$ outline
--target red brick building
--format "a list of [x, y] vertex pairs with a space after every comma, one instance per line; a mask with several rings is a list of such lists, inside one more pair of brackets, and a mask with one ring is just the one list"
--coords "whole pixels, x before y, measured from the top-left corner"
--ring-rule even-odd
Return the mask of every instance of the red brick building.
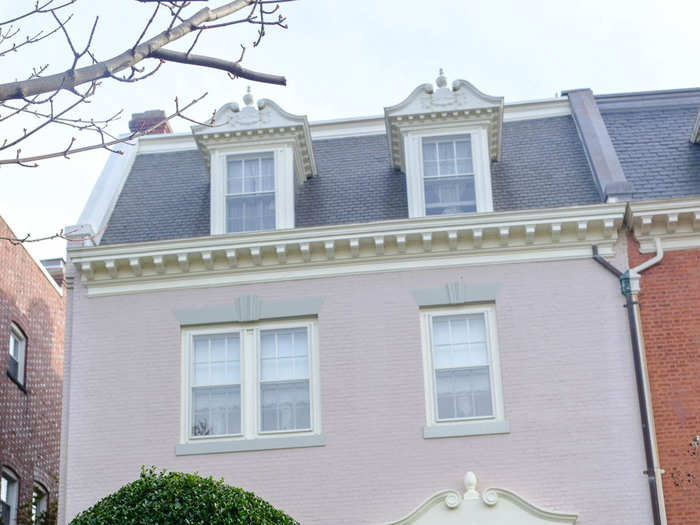
[[[2, 523], [15, 524], [18, 508], [36, 495], [39, 511], [43, 510], [50, 500], [56, 499], [60, 440], [65, 302], [63, 291], [46, 269], [37, 264], [24, 247], [2, 240], [0, 244], [0, 384], [0, 454], [2, 510]], [[0, 237], [14, 237], [13, 232], [0, 217]], [[62, 272], [61, 260], [55, 261], [50, 269], [58, 281]]]
[[641, 273], [641, 283], [638, 298], [640, 305], [640, 323], [647, 365], [659, 465], [663, 472], [663, 494], [668, 525], [696, 524], [700, 522], [700, 394], [700, 199], [689, 200], [661, 201], [631, 204], [634, 235], [629, 244], [629, 266], [634, 267], [649, 259], [654, 252], [651, 243], [652, 238], [660, 238], [664, 254], [660, 261]]

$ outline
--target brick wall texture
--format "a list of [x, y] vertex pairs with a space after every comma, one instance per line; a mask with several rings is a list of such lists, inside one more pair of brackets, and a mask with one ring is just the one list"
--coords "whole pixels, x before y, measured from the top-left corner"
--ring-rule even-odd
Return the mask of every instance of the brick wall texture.
[[[664, 498], [669, 525], [700, 524], [700, 450], [690, 443], [700, 432], [700, 375], [698, 365], [700, 361], [700, 249], [690, 250], [666, 252], [661, 262], [642, 273], [640, 301], [642, 329], [649, 377], [660, 464], [666, 472], [663, 476]], [[629, 252], [630, 266], [635, 266], [649, 258], [649, 254], [640, 254], [636, 243], [632, 240]]]
[[[136, 477], [142, 464], [224, 478], [226, 482], [252, 491], [307, 525], [375, 525], [399, 519], [440, 489], [458, 489], [466, 471], [475, 471], [481, 490], [492, 485], [513, 490], [537, 506], [579, 513], [578, 525], [649, 524], [651, 517], [633, 365], [626, 316], [616, 279], [590, 259], [565, 261], [429, 269], [96, 297], [87, 297], [82, 282], [75, 280], [70, 371], [65, 515], [69, 518]], [[323, 297], [318, 320], [322, 425], [327, 444], [322, 447], [186, 456], [174, 455], [180, 437], [181, 361], [181, 331], [174, 312], [181, 309], [233, 304], [238, 296], [256, 294], [264, 301]], [[438, 287], [461, 279], [466, 285], [499, 283], [496, 311], [505, 411], [511, 430], [506, 434], [424, 440], [425, 402], [419, 311], [411, 290]], [[615, 264], [622, 267], [627, 260], [623, 239]]]
[[[58, 474], [63, 365], [64, 317], [64, 300], [22, 245], [13, 245], [6, 241], [0, 241], [0, 466], [12, 469], [20, 479], [20, 504], [31, 498], [34, 481], [47, 487], [51, 500], [57, 497], [55, 478]], [[13, 322], [26, 334], [25, 393], [6, 373], [8, 368], [10, 327]], [[0, 217], [0, 236], [15, 236], [7, 225]]]

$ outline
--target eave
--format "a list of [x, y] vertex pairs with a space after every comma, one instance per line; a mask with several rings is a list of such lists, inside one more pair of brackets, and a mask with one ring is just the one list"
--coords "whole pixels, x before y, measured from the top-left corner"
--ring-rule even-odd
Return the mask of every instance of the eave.
[[584, 207], [432, 217], [338, 226], [296, 229], [237, 235], [230, 234], [186, 239], [91, 247], [71, 248], [68, 254], [80, 273], [90, 296], [107, 295], [179, 288], [310, 278], [373, 272], [579, 258], [589, 258], [592, 244], [597, 244], [602, 255], [611, 256], [625, 212], [625, 204], [603, 204]]
[[655, 237], [661, 237], [665, 251], [692, 249], [700, 249], [700, 197], [690, 199], [672, 199], [634, 202], [630, 203], [628, 214], [626, 220], [640, 246], [640, 251], [644, 253], [656, 252]]

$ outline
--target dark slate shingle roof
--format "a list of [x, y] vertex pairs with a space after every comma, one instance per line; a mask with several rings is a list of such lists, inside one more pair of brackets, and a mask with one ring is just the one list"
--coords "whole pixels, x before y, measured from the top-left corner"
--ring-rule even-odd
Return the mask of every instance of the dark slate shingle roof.
[[494, 210], [501, 211], [522, 209], [549, 208], [600, 203], [600, 198], [572, 117], [564, 116], [503, 123], [502, 160], [491, 165]]
[[210, 189], [209, 174], [200, 152], [196, 150], [178, 152], [143, 154], [137, 156], [110, 218], [100, 244], [112, 244], [191, 237], [208, 235], [210, 230]]
[[[385, 134], [312, 141], [319, 175], [296, 188], [295, 203], [296, 225], [301, 227], [377, 221], [408, 217], [405, 174], [393, 170]], [[502, 160], [491, 165], [494, 207], [495, 211], [559, 207], [599, 203], [600, 199], [572, 117], [564, 116], [503, 123]], [[200, 151], [192, 150], [183, 152], [140, 154], [136, 159], [112, 214], [101, 244], [109, 244], [205, 236], [209, 234], [209, 175]], [[601, 103], [601, 111], [628, 180], [635, 186], [635, 200], [700, 195], [700, 145], [689, 143], [689, 134], [699, 107], [686, 103], [659, 107], [649, 104], [635, 108], [607, 108]]]
[[670, 198], [700, 195], [700, 145], [691, 143], [689, 139], [698, 110], [698, 104], [688, 104], [681, 106], [642, 108], [623, 110], [606, 110], [603, 105], [600, 110], [627, 179], [634, 187], [634, 200]]
[[404, 218], [408, 217], [406, 183], [404, 174], [392, 168], [389, 149], [385, 135], [366, 136], [312, 141], [318, 171], [318, 175], [297, 188], [295, 198], [295, 222], [298, 227], [367, 222]]

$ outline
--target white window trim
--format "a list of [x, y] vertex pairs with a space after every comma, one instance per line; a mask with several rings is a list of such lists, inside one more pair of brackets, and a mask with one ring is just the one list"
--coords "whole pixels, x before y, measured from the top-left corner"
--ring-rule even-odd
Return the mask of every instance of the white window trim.
[[[426, 424], [424, 428], [424, 438], [456, 437], [461, 436], [505, 433], [509, 433], [509, 425], [505, 418], [499, 353], [496, 324], [496, 313], [494, 303], [456, 307], [425, 308], [421, 310], [421, 335], [424, 373], [424, 382], [426, 413]], [[488, 340], [488, 348], [493, 409], [493, 416], [438, 421], [436, 415], [436, 399], [432, 351], [432, 330], [433, 318], [446, 316], [471, 315], [484, 313]]]
[[469, 125], [462, 123], [447, 123], [434, 127], [420, 127], [406, 130], [403, 135], [403, 143], [407, 184], [407, 193], [409, 218], [426, 217], [423, 171], [423, 161], [422, 144], [423, 138], [453, 137], [457, 135], [469, 135], [471, 143], [477, 213], [492, 212], [493, 208], [489, 151], [487, 130], [489, 124], [481, 123]]
[[[175, 448], [178, 455], [317, 446], [325, 445], [321, 425], [320, 374], [317, 321], [313, 320], [298, 320], [296, 321], [265, 321], [249, 323], [224, 324], [213, 326], [200, 326], [183, 328], [182, 333], [181, 392], [181, 429], [180, 444]], [[190, 433], [192, 404], [191, 399], [191, 363], [194, 337], [198, 335], [211, 335], [235, 332], [240, 333], [241, 349], [241, 433], [236, 435], [191, 437]], [[306, 327], [308, 335], [310, 405], [311, 428], [303, 430], [260, 431], [260, 332], [265, 330], [289, 329]]]
[[17, 521], [17, 515], [19, 503], [19, 478], [10, 470], [4, 467], [1, 472], [2, 477], [4, 477], [13, 481], [15, 485], [14, 496], [14, 501], [5, 502], [10, 505], [10, 524], [15, 525]]
[[27, 339], [23, 332], [16, 324], [11, 323], [10, 336], [8, 343], [8, 356], [10, 352], [10, 346], [13, 338], [21, 343], [21, 348], [18, 363], [18, 376], [14, 378], [20, 385], [24, 386], [26, 383], [26, 361]]
[[[210, 223], [212, 235], [226, 234], [226, 200], [227, 158], [241, 155], [273, 154], [274, 162], [275, 205], [276, 229], [287, 229], [294, 228], [294, 194], [295, 188], [293, 143], [288, 142], [271, 141], [257, 143], [247, 146], [230, 146], [212, 148], [210, 161], [211, 177], [211, 184]], [[239, 232], [243, 234], [248, 232]]]

